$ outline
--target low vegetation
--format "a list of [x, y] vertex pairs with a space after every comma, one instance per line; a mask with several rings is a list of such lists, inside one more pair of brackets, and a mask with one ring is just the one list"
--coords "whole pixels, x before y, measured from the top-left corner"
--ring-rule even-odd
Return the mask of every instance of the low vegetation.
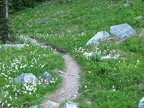
[[[23, 108], [27, 108], [33, 105], [40, 103], [44, 94], [49, 93], [56, 89], [60, 86], [62, 80], [60, 76], [53, 71], [56, 69], [64, 70], [64, 61], [61, 55], [57, 54], [56, 54], [52, 51], [50, 47], [37, 46], [33, 44], [27, 43], [26, 46], [23, 48], [15, 48], [9, 47], [11, 48], [2, 47], [0, 50], [0, 67], [1, 65], [0, 72], [1, 70], [0, 77], [0, 99], [2, 99], [2, 102], [0, 102], [0, 106], [2, 106], [2, 108], [8, 108], [6, 107], [14, 108], [18, 108], [22, 107]], [[18, 83], [14, 81], [14, 77], [15, 78], [23, 73], [32, 73], [36, 76], [38, 80], [38, 84], [24, 83]], [[49, 71], [52, 76], [52, 78], [48, 80], [42, 78], [42, 74], [46, 71]]]
[[[52, 46], [68, 52], [78, 61], [81, 67], [81, 87], [79, 91], [81, 96], [74, 101], [79, 102], [80, 108], [129, 108], [133, 108], [138, 106], [139, 100], [143, 97], [144, 91], [144, 82], [142, 78], [144, 77], [143, 70], [144, 62], [143, 64], [144, 56], [143, 58], [144, 50], [143, 46], [144, 37], [139, 37], [138, 35], [128, 38], [124, 42], [110, 41], [103, 41], [99, 43], [99, 46], [94, 45], [86, 46], [86, 42], [98, 32], [104, 30], [109, 31], [110, 27], [111, 26], [123, 23], [127, 23], [133, 27], [137, 32], [139, 34], [144, 26], [144, 14], [143, 10], [144, 4], [142, 0], [130, 0], [129, 2], [130, 6], [126, 7], [124, 5], [126, 2], [123, 0], [112, 2], [112, 0], [73, 0], [72, 2], [68, 2], [64, 4], [60, 4], [57, 2], [45, 2], [36, 7], [32, 9], [30, 8], [11, 15], [11, 25], [13, 29], [14, 33], [18, 38], [22, 35], [39, 39], [41, 41], [49, 44]], [[56, 68], [63, 69], [63, 61], [61, 56], [52, 53], [52, 51], [47, 50], [32, 45], [32, 46], [24, 48], [20, 50], [16, 49], [1, 49], [1, 64], [5, 68], [1, 68], [4, 75], [0, 73], [0, 81], [4, 82], [0, 86], [0, 91], [6, 92], [6, 85], [10, 83], [5, 79], [8, 79], [4, 77], [5, 74], [11, 78], [23, 72], [34, 72], [34, 74], [39, 75], [48, 68], [52, 70]], [[26, 71], [22, 69], [17, 69], [21, 72], [9, 72], [10, 65], [17, 59], [20, 59], [24, 64], [28, 62], [27, 68], [26, 66]], [[34, 97], [22, 97], [22, 99], [31, 103], [26, 104], [29, 106], [36, 103], [38, 99], [34, 100]], [[39, 57], [40, 62], [37, 62], [32, 69], [30, 60]], [[12, 101], [14, 106], [19, 102], [19, 105], [26, 103], [18, 98], [18, 101]], [[60, 79], [58, 78], [57, 84], [52, 85], [47, 88], [51, 90], [55, 89], [58, 84]], [[34, 67], [39, 67], [38, 65], [46, 63], [45, 68], [35, 69]], [[39, 97], [47, 92], [36, 91], [35, 94], [40, 94]], [[45, 57], [51, 59], [45, 62]], [[16, 97], [12, 92], [10, 96]], [[23, 85], [19, 85], [19, 90], [22, 92], [20, 88]], [[16, 42], [23, 42], [21, 39]], [[47, 56], [38, 56], [45, 54]], [[9, 90], [13, 89], [11, 85]], [[12, 52], [13, 56], [10, 56]], [[18, 64], [18, 68], [21, 64]], [[18, 96], [21, 97], [20, 93]], [[32, 51], [32, 53], [28, 52]], [[24, 58], [24, 60], [20, 58]]]

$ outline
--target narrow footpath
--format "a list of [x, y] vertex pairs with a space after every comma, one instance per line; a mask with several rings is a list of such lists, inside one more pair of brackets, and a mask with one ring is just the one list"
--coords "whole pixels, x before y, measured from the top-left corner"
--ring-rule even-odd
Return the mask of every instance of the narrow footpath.
[[[56, 71], [62, 76], [63, 80], [61, 87], [59, 89], [55, 91], [51, 94], [47, 94], [46, 93], [45, 98], [44, 102], [40, 105], [40, 108], [58, 108], [61, 102], [73, 99], [76, 99], [79, 95], [78, 91], [80, 86], [80, 77], [79, 75], [80, 71], [80, 67], [79, 65], [70, 55], [66, 54], [62, 54], [62, 55], [65, 61], [65, 65], [66, 67], [64, 72], [63, 72], [59, 70]], [[32, 42], [33, 44], [37, 45], [41, 45], [45, 47], [47, 47], [49, 46], [45, 44], [40, 42], [35, 39], [30, 38], [20, 37], [23, 38], [26, 42], [27, 40]], [[57, 53], [61, 54], [61, 53], [57, 51], [56, 53]]]
[[78, 97], [78, 90], [80, 85], [79, 81], [80, 77], [79, 76], [80, 68], [77, 62], [69, 55], [63, 55], [63, 59], [64, 57], [66, 67], [65, 72], [63, 72], [59, 71], [60, 74], [63, 78], [62, 86], [52, 94], [50, 95], [46, 95], [46, 98], [47, 100], [41, 104], [41, 108], [57, 108], [59, 107], [55, 107], [49, 102], [51, 101], [57, 103], [58, 105], [62, 102], [66, 100], [75, 99]]

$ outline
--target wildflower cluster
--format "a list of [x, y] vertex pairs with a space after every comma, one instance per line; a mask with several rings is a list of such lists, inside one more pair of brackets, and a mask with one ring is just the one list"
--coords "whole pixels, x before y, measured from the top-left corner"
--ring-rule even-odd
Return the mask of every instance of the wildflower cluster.
[[[15, 78], [21, 74], [24, 73], [32, 73], [37, 76], [37, 77], [42, 75], [42, 74], [47, 68], [51, 68], [52, 69], [56, 68], [60, 69], [62, 62], [64, 63], [62, 57], [55, 53], [49, 48], [51, 47], [45, 47], [42, 45], [33, 45], [36, 43], [30, 43], [29, 45], [24, 47], [25, 48], [4, 48], [0, 50], [1, 53], [0, 58], [0, 83], [0, 106], [9, 108], [16, 108], [23, 107], [22, 104], [26, 103], [27, 108], [30, 104], [26, 102], [28, 101], [29, 103], [34, 98], [38, 98], [39, 94], [43, 94], [47, 92], [47, 90], [43, 89], [45, 88], [49, 89], [49, 91], [55, 89], [60, 82], [60, 80], [56, 77], [55, 77], [51, 79], [50, 80], [41, 78], [36, 78], [39, 80], [36, 82], [29, 82], [20, 83], [14, 82], [14, 78]], [[61, 59], [59, 60], [57, 60], [57, 65], [54, 64], [56, 60], [54, 58], [56, 57]], [[28, 44], [28, 43], [29, 42], [25, 43]]]
[[[101, 60], [110, 59], [118, 59], [120, 57], [120, 53], [119, 55], [115, 50], [109, 51], [109, 49], [103, 50], [103, 51], [98, 48], [99, 47], [95, 47], [94, 51], [87, 51], [81, 47], [79, 49], [75, 48], [75, 52], [79, 52], [83, 54], [83, 56], [87, 58], [88, 60], [89, 58], [90, 57], [95, 54], [100, 55], [101, 56]], [[109, 54], [108, 55], [108, 53], [109, 53]]]
[[24, 96], [25, 95], [31, 95], [35, 93], [37, 89], [36, 88], [36, 82], [35, 84], [29, 83], [28, 82], [26, 83], [18, 84], [14, 83], [10, 83], [2, 87], [2, 91], [4, 91], [0, 94], [2, 94], [1, 101], [0, 105], [3, 107], [13, 107], [16, 106], [14, 107], [18, 106], [14, 104], [14, 103], [19, 101], [20, 97]]

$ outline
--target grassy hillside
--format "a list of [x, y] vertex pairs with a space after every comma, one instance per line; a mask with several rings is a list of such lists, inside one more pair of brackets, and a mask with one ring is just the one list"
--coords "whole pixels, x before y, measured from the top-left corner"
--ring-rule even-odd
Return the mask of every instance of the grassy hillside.
[[[61, 55], [57, 54], [56, 54], [49, 48], [45, 48], [41, 46], [36, 46], [32, 44], [28, 45], [23, 48], [7, 48], [3, 47], [0, 51], [0, 67], [1, 65], [0, 72], [0, 100], [0, 107], [3, 108], [27, 108], [33, 105], [35, 105], [41, 102], [44, 94], [49, 93], [54, 90], [58, 88], [62, 80], [60, 76], [54, 72], [54, 69], [58, 69], [63, 70], [64, 68], [64, 61]], [[23, 73], [31, 73], [35, 75], [39, 81], [38, 80], [38, 84], [24, 83], [17, 83], [12, 80]], [[47, 80], [42, 78], [42, 74], [46, 71], [47, 71], [52, 75], [52, 79]]]
[[[86, 42], [98, 32], [104, 30], [109, 31], [110, 27], [117, 24], [126, 23], [130, 24], [139, 34], [144, 25], [144, 3], [140, 0], [129, 0], [130, 7], [124, 7], [125, 0], [118, 0], [118, 2], [111, 2], [111, 0], [74, 0], [65, 4], [54, 3], [52, 2], [46, 2], [38, 6], [33, 9], [27, 9], [23, 11], [17, 13], [11, 16], [11, 21], [14, 32], [17, 37], [21, 35], [25, 35], [36, 38], [53, 46], [67, 51], [78, 61], [81, 67], [81, 80], [80, 97], [76, 101], [80, 104], [80, 108], [134, 108], [138, 106], [139, 100], [143, 97], [144, 91], [143, 69], [144, 65], [143, 61], [144, 59], [143, 55], [144, 53], [144, 37], [135, 36], [128, 38], [122, 43], [117, 43], [115, 40], [110, 42], [106, 41], [100, 42], [99, 46], [92, 45], [87, 47], [85, 46]], [[120, 55], [118, 59], [112, 59], [104, 60], [98, 59], [109, 54], [112, 56]], [[90, 53], [95, 53], [90, 57], [86, 56]]]

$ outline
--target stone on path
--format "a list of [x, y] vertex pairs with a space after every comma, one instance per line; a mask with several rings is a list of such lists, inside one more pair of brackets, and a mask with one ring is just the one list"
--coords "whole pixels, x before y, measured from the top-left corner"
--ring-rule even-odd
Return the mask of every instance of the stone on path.
[[121, 24], [112, 26], [110, 28], [110, 33], [115, 35], [122, 39], [122, 38], [129, 37], [135, 34], [136, 34], [136, 32], [131, 26], [126, 23], [125, 24]]
[[36, 76], [31, 73], [24, 73], [18, 76], [19, 77], [14, 78], [14, 81], [18, 82], [29, 83], [36, 83], [37, 81], [37, 80]]
[[108, 38], [110, 35], [108, 32], [104, 31], [101, 31], [99, 32], [86, 43], [86, 45], [93, 44], [94, 44], [98, 45], [98, 41], [104, 39]]
[[59, 103], [58, 103], [51, 101], [46, 101], [45, 104], [43, 104], [42, 103], [41, 108], [58, 108], [59, 107]]
[[62, 108], [78, 108], [78, 104], [73, 102], [66, 102]]
[[144, 108], [144, 96], [140, 101], [138, 107], [139, 108]]

